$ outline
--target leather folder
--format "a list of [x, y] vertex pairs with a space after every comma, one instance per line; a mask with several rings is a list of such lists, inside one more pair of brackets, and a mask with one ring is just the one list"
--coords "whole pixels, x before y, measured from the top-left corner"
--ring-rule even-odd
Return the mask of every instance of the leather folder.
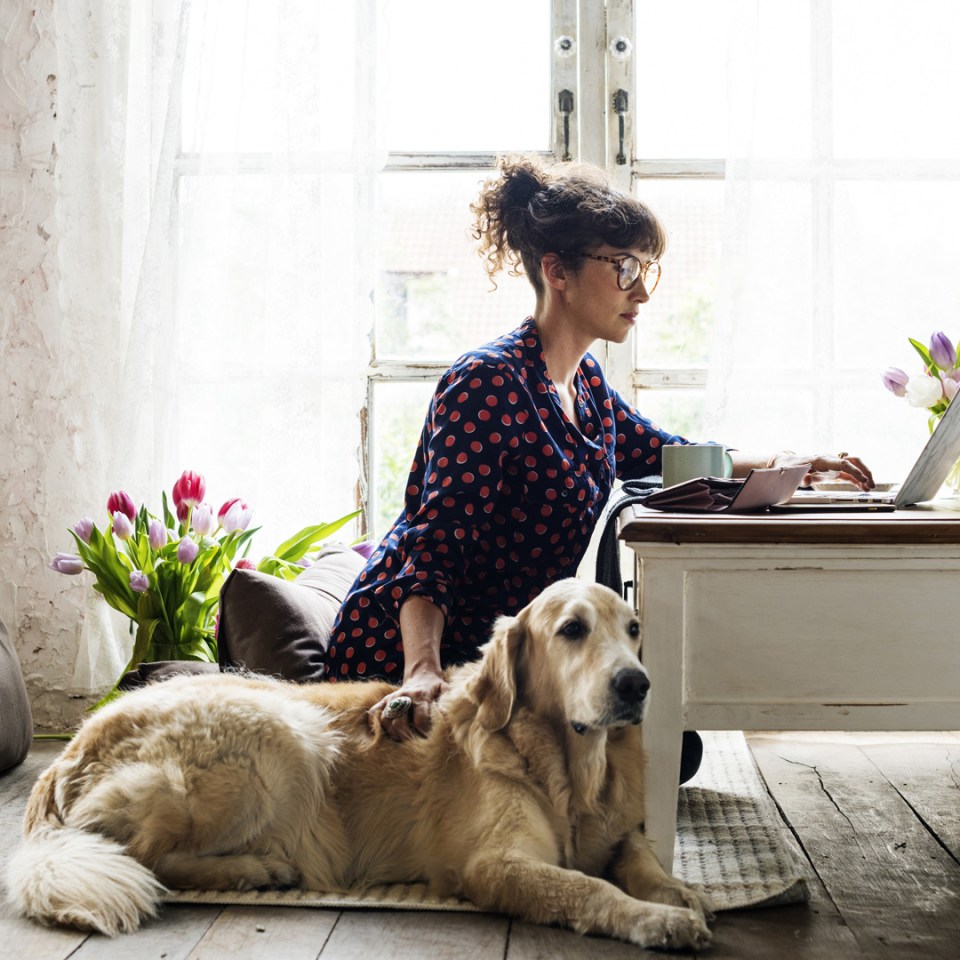
[[643, 502], [644, 506], [670, 512], [695, 512], [702, 513], [759, 511], [787, 500], [792, 496], [810, 468], [810, 463], [795, 466], [752, 469], [744, 479], [701, 477], [668, 487], [647, 496]]

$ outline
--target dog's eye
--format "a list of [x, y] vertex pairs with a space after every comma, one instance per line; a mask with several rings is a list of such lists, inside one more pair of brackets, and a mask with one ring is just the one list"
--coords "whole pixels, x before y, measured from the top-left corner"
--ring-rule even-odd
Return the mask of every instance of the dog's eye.
[[630, 624], [628, 630], [631, 637], [635, 638], [639, 637], [640, 633], [640, 626], [639, 621], [633, 620]]
[[586, 628], [582, 621], [574, 619], [568, 622], [561, 627], [558, 633], [568, 639], [580, 639], [586, 635]]

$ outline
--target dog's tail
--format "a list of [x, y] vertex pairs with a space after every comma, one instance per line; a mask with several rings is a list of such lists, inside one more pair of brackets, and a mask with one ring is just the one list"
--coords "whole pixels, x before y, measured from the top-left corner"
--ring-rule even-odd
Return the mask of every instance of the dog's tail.
[[154, 917], [165, 888], [151, 871], [127, 854], [121, 845], [99, 834], [63, 825], [56, 807], [53, 776], [44, 775], [38, 782], [29, 803], [25, 821], [26, 839], [5, 868], [8, 899], [22, 915], [48, 925], [63, 925], [100, 932], [109, 936], [136, 931], [143, 919]]
[[142, 920], [156, 915], [159, 899], [166, 890], [152, 872], [124, 852], [123, 846], [100, 835], [75, 828], [44, 825], [30, 834], [8, 864], [6, 875], [9, 900], [25, 916], [48, 925], [63, 925], [97, 931], [109, 936], [136, 931]]

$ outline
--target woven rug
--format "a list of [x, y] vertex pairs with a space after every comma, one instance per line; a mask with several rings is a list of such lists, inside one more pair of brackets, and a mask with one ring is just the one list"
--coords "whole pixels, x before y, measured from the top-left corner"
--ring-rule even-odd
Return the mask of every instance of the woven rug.
[[[674, 874], [689, 884], [702, 888], [710, 897], [716, 910], [806, 902], [809, 896], [807, 867], [795, 841], [783, 824], [765, 788], [742, 733], [704, 733], [704, 761], [696, 777], [680, 793]], [[424, 884], [392, 884], [354, 892], [318, 892], [299, 889], [234, 892], [188, 890], [171, 892], [163, 900], [169, 903], [390, 909], [479, 911], [473, 903], [454, 897], [438, 898], [430, 894]]]

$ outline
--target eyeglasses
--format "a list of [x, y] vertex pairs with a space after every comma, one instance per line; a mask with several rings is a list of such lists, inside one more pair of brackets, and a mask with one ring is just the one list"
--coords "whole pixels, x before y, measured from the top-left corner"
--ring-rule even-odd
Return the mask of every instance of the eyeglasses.
[[576, 256], [615, 264], [618, 268], [617, 282], [620, 289], [625, 291], [633, 288], [638, 280], [642, 280], [644, 288], [648, 295], [652, 294], [660, 279], [661, 269], [658, 261], [641, 262], [637, 257], [630, 255], [619, 257], [613, 257], [583, 253], [568, 253], [567, 256]]

